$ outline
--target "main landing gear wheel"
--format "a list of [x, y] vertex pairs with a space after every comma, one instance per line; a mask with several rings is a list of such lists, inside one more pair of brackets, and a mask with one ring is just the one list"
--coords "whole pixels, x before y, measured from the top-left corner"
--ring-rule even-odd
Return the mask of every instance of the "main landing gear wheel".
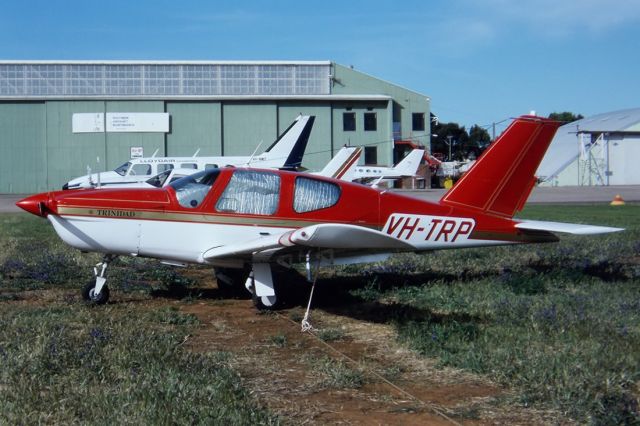
[[254, 305], [258, 310], [265, 311], [272, 311], [278, 309], [279, 304], [276, 296], [258, 296], [252, 291], [252, 300]]
[[278, 292], [272, 276], [271, 265], [267, 263], [253, 263], [251, 271], [245, 285], [247, 289], [251, 294], [254, 305], [258, 310], [275, 310], [279, 308], [281, 304], [277, 296]]
[[96, 294], [95, 291], [96, 284], [95, 279], [91, 279], [84, 287], [82, 291], [82, 296], [84, 300], [93, 304], [100, 305], [106, 304], [109, 299], [109, 289], [105, 284], [101, 289], [100, 293]]

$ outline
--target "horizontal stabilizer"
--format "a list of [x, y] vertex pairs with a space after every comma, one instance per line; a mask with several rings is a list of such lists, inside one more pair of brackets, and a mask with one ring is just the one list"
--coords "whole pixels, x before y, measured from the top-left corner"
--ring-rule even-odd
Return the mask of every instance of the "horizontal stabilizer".
[[609, 233], [623, 231], [623, 228], [606, 227], [580, 224], [542, 221], [528, 220], [523, 220], [514, 226], [519, 229], [564, 233], [579, 235], [591, 235]]

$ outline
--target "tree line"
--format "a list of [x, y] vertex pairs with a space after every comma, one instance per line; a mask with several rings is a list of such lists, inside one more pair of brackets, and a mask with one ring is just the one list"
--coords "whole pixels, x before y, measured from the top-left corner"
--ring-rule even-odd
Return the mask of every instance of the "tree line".
[[[471, 126], [469, 130], [455, 122], [438, 122], [435, 115], [431, 114], [431, 153], [442, 161], [462, 161], [468, 159], [475, 159], [488, 147], [492, 140], [488, 130], [484, 127], [476, 125]], [[566, 112], [553, 112], [547, 117], [564, 123], [572, 122], [584, 118], [581, 114], [577, 114]], [[451, 152], [451, 158], [448, 157]]]

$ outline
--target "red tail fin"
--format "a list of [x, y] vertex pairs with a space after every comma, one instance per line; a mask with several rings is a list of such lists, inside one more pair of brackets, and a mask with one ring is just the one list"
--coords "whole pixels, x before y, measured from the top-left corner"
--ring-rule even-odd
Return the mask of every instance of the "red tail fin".
[[495, 140], [472, 167], [442, 199], [441, 203], [467, 207], [502, 216], [511, 217], [522, 208], [535, 184], [535, 173], [560, 123], [542, 118], [530, 116], [523, 116], [514, 120], [499, 138]]

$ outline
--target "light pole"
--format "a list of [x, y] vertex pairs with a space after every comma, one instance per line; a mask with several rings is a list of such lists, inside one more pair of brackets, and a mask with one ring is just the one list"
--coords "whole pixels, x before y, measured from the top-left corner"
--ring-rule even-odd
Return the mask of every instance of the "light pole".
[[447, 138], [448, 142], [447, 142], [449, 154], [448, 152], [448, 159], [449, 163], [452, 159], [451, 160], [452, 146], [452, 135], [449, 135], [445, 138]]

